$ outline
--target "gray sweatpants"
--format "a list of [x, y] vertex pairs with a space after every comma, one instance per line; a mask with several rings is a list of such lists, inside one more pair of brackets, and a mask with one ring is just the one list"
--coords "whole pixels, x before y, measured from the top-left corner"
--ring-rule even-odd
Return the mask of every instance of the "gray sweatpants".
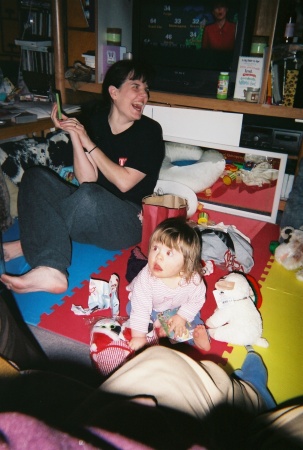
[[72, 241], [94, 245], [109, 250], [116, 250], [129, 247], [140, 242], [142, 228], [138, 215], [141, 208], [137, 205], [120, 199], [96, 183], [83, 183], [78, 187], [67, 183], [55, 173], [43, 167], [34, 167], [25, 171], [20, 187], [18, 199], [18, 210], [20, 229], [20, 237], [24, 256], [31, 267], [44, 266], [52, 267], [65, 273], [71, 262]]

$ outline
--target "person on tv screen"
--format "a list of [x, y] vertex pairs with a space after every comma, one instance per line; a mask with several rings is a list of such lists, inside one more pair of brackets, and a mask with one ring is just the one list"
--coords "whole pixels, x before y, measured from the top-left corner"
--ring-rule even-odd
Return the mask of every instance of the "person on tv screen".
[[236, 28], [236, 23], [230, 22], [227, 18], [228, 7], [227, 2], [220, 1], [214, 3], [213, 7], [212, 12], [214, 18], [214, 22], [210, 24], [205, 26], [203, 35], [202, 46], [204, 49], [208, 49], [228, 51], [232, 50], [234, 46], [235, 42]]

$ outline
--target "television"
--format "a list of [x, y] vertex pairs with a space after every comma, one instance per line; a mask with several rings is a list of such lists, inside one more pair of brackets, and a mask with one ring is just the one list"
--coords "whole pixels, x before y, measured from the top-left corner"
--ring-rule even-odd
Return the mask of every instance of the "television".
[[151, 90], [179, 93], [207, 97], [216, 97], [218, 78], [221, 71], [229, 72], [229, 85], [228, 96], [233, 97], [239, 56], [248, 56], [250, 52], [257, 2], [253, 0], [228, 0], [227, 19], [232, 25], [235, 37], [231, 48], [224, 49], [211, 47], [206, 48], [203, 40], [206, 36], [205, 28], [215, 22], [213, 10], [216, 1], [209, 0], [133, 0], [133, 28], [132, 45], [133, 57], [138, 60], [152, 64], [155, 69], [155, 77], [151, 86]]

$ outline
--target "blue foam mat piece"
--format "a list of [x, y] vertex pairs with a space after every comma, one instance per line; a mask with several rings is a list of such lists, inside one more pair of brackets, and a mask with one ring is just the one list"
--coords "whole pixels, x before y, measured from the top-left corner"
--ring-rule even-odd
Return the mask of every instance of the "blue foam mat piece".
[[[36, 292], [23, 294], [13, 293], [15, 299], [25, 322], [31, 325], [38, 325], [40, 321], [40, 316], [45, 313], [51, 315], [53, 306], [62, 304], [64, 296], [73, 296], [73, 290], [77, 287], [81, 287], [81, 283], [85, 280], [89, 280], [92, 274], [98, 271], [102, 266], [106, 266], [110, 260], [114, 260], [116, 256], [122, 253], [119, 251], [110, 251], [90, 245], [73, 242], [73, 246], [72, 261], [69, 270], [69, 285], [67, 291], [61, 294], [54, 294], [43, 292]], [[31, 269], [23, 256], [5, 263], [6, 272], [12, 274], [20, 275]], [[19, 238], [19, 227], [18, 222], [17, 219], [7, 231], [3, 233], [3, 242], [13, 241]]]

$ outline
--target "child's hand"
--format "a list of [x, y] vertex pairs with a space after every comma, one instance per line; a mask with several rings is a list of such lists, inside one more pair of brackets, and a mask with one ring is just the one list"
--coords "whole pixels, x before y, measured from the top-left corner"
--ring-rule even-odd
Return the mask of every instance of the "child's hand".
[[156, 328], [154, 328], [156, 332], [158, 337], [160, 338], [167, 337], [167, 334], [165, 330], [161, 325], [160, 327]]
[[176, 314], [169, 319], [168, 324], [169, 328], [169, 332], [175, 331], [174, 332], [175, 337], [182, 337], [182, 335], [186, 333], [186, 319], [183, 318], [177, 314]]
[[129, 345], [132, 350], [136, 351], [143, 347], [147, 344], [147, 340], [145, 335], [144, 337], [134, 337], [129, 341]]
[[154, 323], [153, 327], [156, 332], [158, 337], [167, 337], [167, 336], [166, 332], [162, 326], [160, 321], [158, 320], [160, 319], [156, 319], [154, 322]]

